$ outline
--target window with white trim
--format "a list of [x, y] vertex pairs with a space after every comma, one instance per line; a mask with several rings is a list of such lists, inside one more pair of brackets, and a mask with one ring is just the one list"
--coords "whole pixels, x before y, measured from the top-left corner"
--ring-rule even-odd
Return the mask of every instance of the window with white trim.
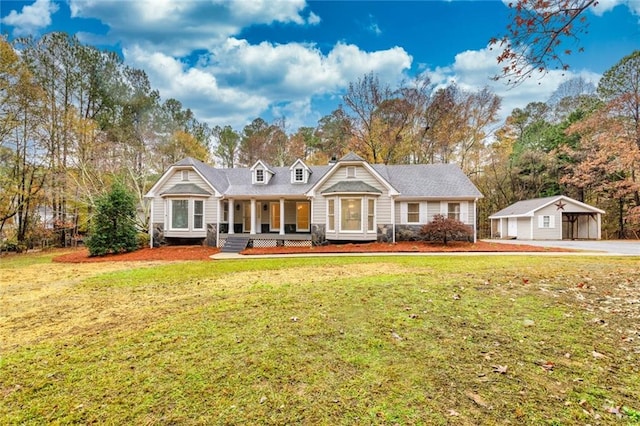
[[420, 203], [415, 202], [417, 203], [407, 203], [407, 217], [406, 219], [407, 223], [419, 223], [420, 219]]
[[188, 200], [184, 199], [177, 199], [175, 200], [171, 200], [171, 229], [188, 229], [188, 212], [189, 208], [188, 204]]
[[367, 230], [370, 231], [375, 231], [375, 200], [373, 199], [368, 199], [368, 208], [367, 213], [368, 211], [367, 224]]
[[550, 215], [541, 215], [543, 216], [539, 216], [539, 228], [542, 228], [551, 229], [555, 227], [555, 217]]
[[204, 200], [193, 200], [193, 229], [204, 229]]
[[295, 168], [294, 171], [294, 182], [304, 182], [304, 169], [302, 168]]
[[263, 183], [264, 181], [264, 170], [260, 169], [257, 169], [255, 170], [256, 182]]
[[335, 230], [335, 201], [334, 199], [330, 199], [328, 200], [327, 201], [327, 231], [334, 232]]
[[342, 198], [340, 201], [340, 232], [362, 232], [362, 198]]
[[460, 220], [460, 214], [461, 210], [460, 207], [460, 203], [448, 203], [447, 216], [450, 219]]

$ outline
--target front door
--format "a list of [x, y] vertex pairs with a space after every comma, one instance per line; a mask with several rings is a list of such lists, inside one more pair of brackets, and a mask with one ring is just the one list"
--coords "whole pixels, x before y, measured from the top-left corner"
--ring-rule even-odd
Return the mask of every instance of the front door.
[[243, 203], [243, 232], [247, 233], [250, 232], [251, 228], [251, 204], [248, 200]]
[[309, 202], [296, 202], [296, 229], [298, 232], [303, 231], [310, 231], [310, 206]]
[[270, 203], [270, 230], [273, 231], [279, 231], [280, 229], [280, 203], [278, 202], [274, 202]]

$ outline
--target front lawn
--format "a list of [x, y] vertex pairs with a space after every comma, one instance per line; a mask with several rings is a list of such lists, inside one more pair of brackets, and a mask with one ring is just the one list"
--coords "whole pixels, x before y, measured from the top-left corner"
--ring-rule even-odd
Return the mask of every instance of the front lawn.
[[635, 258], [486, 256], [454, 257], [337, 257], [302, 259], [256, 259], [224, 262], [52, 264], [47, 256], [33, 256], [33, 261], [13, 260], [0, 262], [0, 400], [0, 423], [217, 424], [471, 424], [628, 424], [640, 408], [640, 269]]

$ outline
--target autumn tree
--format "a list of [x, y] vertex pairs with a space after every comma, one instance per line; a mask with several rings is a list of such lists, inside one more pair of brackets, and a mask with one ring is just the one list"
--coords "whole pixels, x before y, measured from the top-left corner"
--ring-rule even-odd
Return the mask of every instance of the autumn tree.
[[[512, 15], [505, 34], [490, 40], [490, 45], [499, 51], [497, 61], [502, 67], [502, 72], [493, 78], [506, 80], [508, 84], [517, 85], [536, 74], [542, 76], [551, 69], [569, 70], [569, 58], [574, 52], [573, 46], [578, 46], [580, 36], [584, 35], [588, 30], [586, 11], [597, 4], [598, 0], [515, 0], [509, 4]], [[583, 51], [580, 46], [576, 51]]]
[[223, 127], [217, 126], [213, 128], [212, 135], [215, 142], [214, 154], [220, 161], [223, 168], [231, 168], [235, 167], [237, 157], [240, 138], [240, 135], [229, 126], [228, 125]]
[[27, 248], [29, 235], [38, 220], [37, 210], [44, 192], [44, 184], [48, 174], [46, 159], [49, 155], [43, 124], [46, 113], [44, 92], [26, 65], [5, 40], [0, 38], [0, 128], [0, 234], [8, 221], [12, 220], [15, 225], [18, 247]]
[[352, 134], [352, 121], [340, 105], [340, 107], [320, 119], [316, 128], [314, 143], [311, 149], [311, 155], [316, 163], [321, 163], [332, 158], [339, 158], [346, 154]]

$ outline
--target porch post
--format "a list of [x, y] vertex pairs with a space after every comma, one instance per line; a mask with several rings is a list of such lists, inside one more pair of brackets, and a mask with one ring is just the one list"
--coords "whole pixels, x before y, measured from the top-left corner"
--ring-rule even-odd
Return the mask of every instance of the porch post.
[[234, 224], [235, 218], [234, 220], [235, 208], [235, 203], [233, 198], [229, 198], [228, 203], [228, 234], [234, 234]]
[[256, 234], [256, 201], [255, 199], [251, 199], [251, 208], [250, 229], [250, 234]]
[[284, 210], [285, 212], [284, 203], [284, 199], [280, 197], [279, 201], [280, 217], [280, 224], [279, 235], [285, 235], [284, 216]]

